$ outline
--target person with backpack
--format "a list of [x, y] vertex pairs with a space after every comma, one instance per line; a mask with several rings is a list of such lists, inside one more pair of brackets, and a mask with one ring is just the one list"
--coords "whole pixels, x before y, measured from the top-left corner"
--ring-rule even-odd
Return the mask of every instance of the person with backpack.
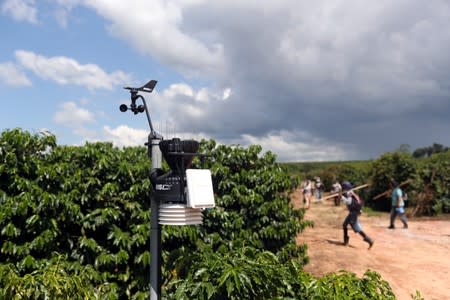
[[361, 213], [361, 210], [364, 203], [362, 199], [356, 193], [352, 191], [352, 185], [349, 181], [345, 181], [341, 184], [343, 193], [341, 199], [345, 203], [347, 207], [349, 212], [343, 223], [344, 239], [344, 245], [348, 245], [349, 241], [348, 230], [348, 225], [350, 225], [354, 232], [360, 234], [363, 238], [369, 245], [368, 250], [373, 246], [374, 242], [370, 237], [365, 234], [359, 221], [358, 218]]
[[389, 229], [395, 229], [395, 225], [394, 225], [397, 214], [399, 217], [403, 224], [403, 228], [407, 229], [408, 227], [408, 222], [406, 217], [404, 208], [405, 202], [405, 196], [403, 192], [396, 181], [391, 179], [390, 184], [390, 188], [392, 189], [391, 198], [390, 224]]

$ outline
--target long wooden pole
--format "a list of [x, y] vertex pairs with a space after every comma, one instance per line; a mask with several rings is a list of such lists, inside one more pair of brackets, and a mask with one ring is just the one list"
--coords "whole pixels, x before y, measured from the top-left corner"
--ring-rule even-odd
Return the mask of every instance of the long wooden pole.
[[[392, 192], [392, 190], [390, 187], [389, 189], [382, 193], [377, 195], [378, 196], [373, 197], [372, 200], [376, 200], [384, 196], [390, 195], [388, 194]], [[399, 184], [398, 187], [400, 187], [412, 181], [412, 179], [409, 179]]]
[[[371, 184], [367, 183], [369, 184], [364, 184], [356, 187], [351, 189], [354, 190], [352, 191], [357, 190], [370, 186]], [[331, 194], [321, 199], [321, 200], [325, 200], [331, 198], [332, 198], [340, 194], [341, 193], [334, 193], [332, 194]]]

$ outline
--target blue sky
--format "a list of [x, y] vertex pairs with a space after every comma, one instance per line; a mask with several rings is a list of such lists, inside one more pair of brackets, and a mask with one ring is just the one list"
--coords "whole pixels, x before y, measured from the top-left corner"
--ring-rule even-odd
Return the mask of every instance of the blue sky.
[[56, 135], [59, 143], [81, 145], [87, 141], [112, 141], [117, 145], [144, 145], [148, 131], [145, 115], [120, 114], [118, 108], [121, 103], [129, 104], [129, 97], [123, 86], [138, 86], [152, 79], [159, 80], [153, 93], [145, 95], [155, 128], [167, 138], [212, 138], [220, 143], [248, 145], [257, 144], [276, 153], [280, 161], [369, 159], [408, 143], [412, 149], [438, 143], [450, 146], [450, 83], [450, 3], [446, 1], [362, 1], [352, 0], [324, 1], [275, 1], [137, 0], [133, 1], [67, 0], [1, 0], [0, 5], [0, 130], [18, 127], [34, 132], [48, 130]]

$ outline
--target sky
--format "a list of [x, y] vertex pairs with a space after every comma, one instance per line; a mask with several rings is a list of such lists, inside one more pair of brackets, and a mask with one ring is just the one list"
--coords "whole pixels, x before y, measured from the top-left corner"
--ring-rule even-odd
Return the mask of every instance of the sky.
[[36, 133], [48, 131], [56, 135], [58, 144], [81, 145], [87, 142], [112, 141], [116, 146], [145, 145], [149, 131], [145, 114], [120, 113], [119, 104], [130, 104], [129, 92], [122, 87], [139, 87], [151, 79], [159, 81], [152, 93], [144, 93], [154, 128], [167, 139], [178, 137], [185, 139], [214, 139], [219, 143], [245, 146], [258, 143], [266, 151], [274, 151], [279, 162], [324, 161], [374, 159], [407, 143], [411, 150], [437, 143], [450, 146], [450, 1], [444, 0], [324, 0], [308, 1], [298, 0], [256, 1], [214, 0], [0, 0], [0, 131], [17, 127]]

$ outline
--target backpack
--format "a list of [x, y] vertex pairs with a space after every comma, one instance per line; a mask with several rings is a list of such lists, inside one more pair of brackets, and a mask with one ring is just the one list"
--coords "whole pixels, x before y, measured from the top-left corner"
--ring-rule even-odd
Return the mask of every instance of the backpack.
[[351, 195], [352, 201], [349, 208], [351, 212], [352, 211], [360, 212], [362, 208], [364, 205], [364, 200], [362, 199], [357, 195], [353, 193]]

